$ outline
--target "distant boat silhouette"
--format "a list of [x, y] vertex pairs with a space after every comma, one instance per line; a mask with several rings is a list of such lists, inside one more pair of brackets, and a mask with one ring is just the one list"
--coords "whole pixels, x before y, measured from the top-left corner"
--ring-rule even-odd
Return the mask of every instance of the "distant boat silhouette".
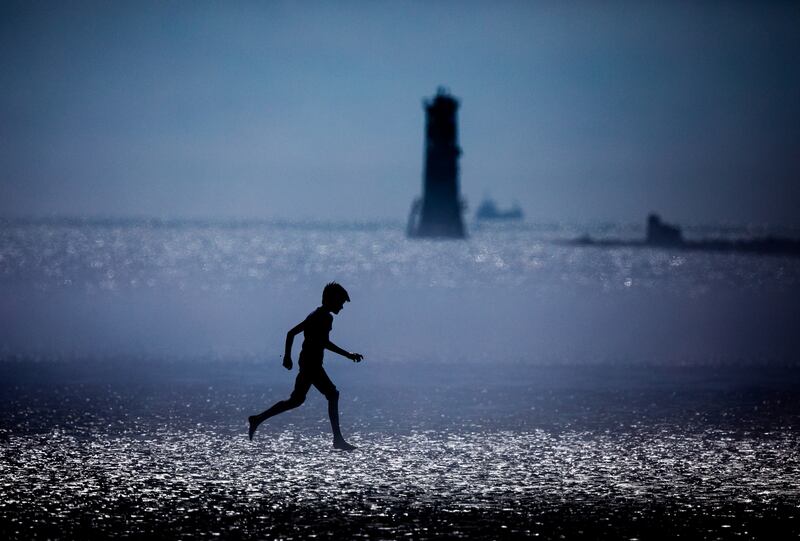
[[522, 210], [516, 202], [511, 209], [505, 210], [498, 209], [496, 203], [491, 199], [487, 197], [481, 203], [478, 207], [475, 214], [475, 218], [480, 221], [485, 220], [500, 220], [513, 221], [522, 220], [524, 215]]
[[726, 240], [720, 239], [684, 240], [680, 227], [663, 222], [658, 215], [653, 213], [648, 216], [646, 238], [642, 240], [631, 241], [619, 239], [594, 239], [587, 234], [573, 240], [569, 244], [584, 246], [593, 246], [610, 248], [615, 247], [649, 247], [688, 250], [730, 252], [738, 252], [769, 255], [783, 255], [800, 256], [800, 240], [771, 236], [759, 238]]

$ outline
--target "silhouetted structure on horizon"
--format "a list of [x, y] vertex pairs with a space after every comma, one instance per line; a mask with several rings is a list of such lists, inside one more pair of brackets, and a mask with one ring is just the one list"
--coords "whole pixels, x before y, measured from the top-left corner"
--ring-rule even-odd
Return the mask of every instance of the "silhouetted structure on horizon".
[[646, 243], [652, 245], [659, 245], [664, 246], [679, 245], [683, 243], [682, 233], [680, 228], [661, 221], [660, 217], [657, 214], [653, 213], [648, 216], [646, 239]]
[[492, 198], [486, 197], [477, 208], [475, 215], [475, 220], [502, 221], [518, 221], [522, 220], [524, 215], [521, 208], [516, 202], [512, 208], [505, 210], [499, 209]]
[[788, 238], [769, 236], [758, 238], [685, 240], [679, 227], [662, 222], [659, 216], [653, 213], [648, 216], [646, 236], [644, 240], [594, 239], [587, 234], [568, 242], [570, 244], [584, 246], [592, 246], [604, 248], [629, 247], [635, 248], [639, 247], [662, 248], [703, 251], [736, 252], [769, 255], [781, 255], [800, 256], [800, 240]]
[[458, 145], [457, 118], [458, 101], [440, 86], [435, 97], [424, 102], [426, 113], [426, 124], [423, 191], [423, 196], [413, 202], [409, 217], [407, 233], [411, 237], [465, 238], [465, 231], [462, 218], [462, 204], [459, 193], [459, 177], [458, 159], [462, 151]]

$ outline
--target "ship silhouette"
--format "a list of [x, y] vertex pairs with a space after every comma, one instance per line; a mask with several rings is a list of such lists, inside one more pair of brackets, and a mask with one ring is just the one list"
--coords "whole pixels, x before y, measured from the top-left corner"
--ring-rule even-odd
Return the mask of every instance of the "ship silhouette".
[[523, 219], [524, 214], [520, 206], [516, 202], [509, 210], [503, 210], [499, 209], [494, 201], [486, 196], [476, 210], [475, 219], [479, 221], [490, 221], [494, 220], [507, 221], [518, 221]]

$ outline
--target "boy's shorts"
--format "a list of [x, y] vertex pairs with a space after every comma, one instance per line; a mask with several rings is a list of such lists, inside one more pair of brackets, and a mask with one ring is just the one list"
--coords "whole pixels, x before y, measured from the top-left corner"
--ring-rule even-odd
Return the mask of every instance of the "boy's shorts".
[[312, 385], [329, 400], [339, 397], [337, 389], [325, 371], [322, 365], [313, 365], [309, 366], [310, 363], [301, 363], [299, 372], [295, 382], [295, 386], [290, 398], [303, 401]]

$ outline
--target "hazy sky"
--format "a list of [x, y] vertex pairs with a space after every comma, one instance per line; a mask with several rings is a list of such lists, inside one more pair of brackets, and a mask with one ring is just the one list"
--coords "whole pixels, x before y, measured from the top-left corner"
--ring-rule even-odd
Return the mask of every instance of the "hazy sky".
[[424, 119], [421, 101], [443, 84], [461, 99], [460, 121], [462, 190], [473, 210], [487, 191], [504, 205], [518, 199], [532, 221], [642, 220], [650, 209], [681, 223], [760, 222], [800, 226], [800, 3], [753, 2], [565, 3], [505, 2], [90, 2], [0, 3], [0, 216], [41, 215], [359, 219], [405, 219], [413, 196], [420, 194]]

